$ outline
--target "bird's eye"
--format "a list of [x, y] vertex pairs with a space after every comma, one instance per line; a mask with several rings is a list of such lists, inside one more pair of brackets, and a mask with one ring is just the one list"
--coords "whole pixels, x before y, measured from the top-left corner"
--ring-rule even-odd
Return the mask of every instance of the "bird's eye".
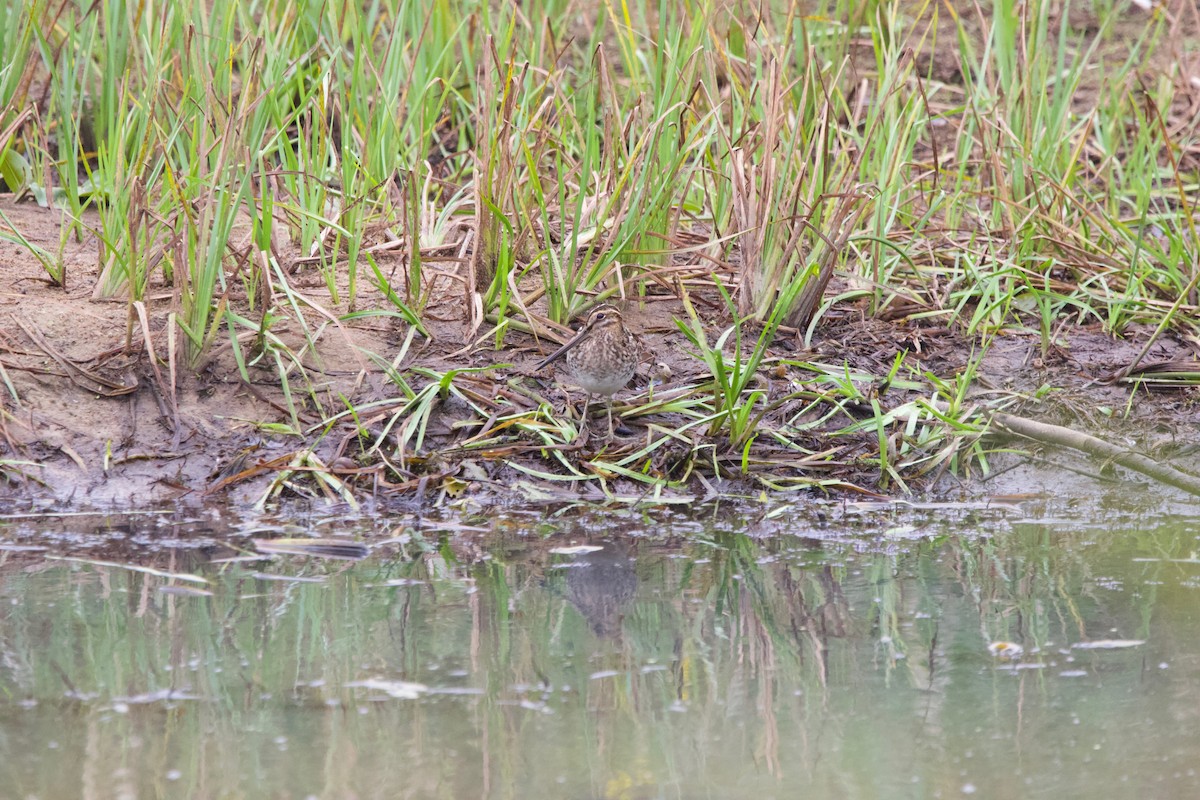
[[607, 312], [599, 312], [596, 316], [597, 321], [601, 321], [606, 320], [608, 316]]

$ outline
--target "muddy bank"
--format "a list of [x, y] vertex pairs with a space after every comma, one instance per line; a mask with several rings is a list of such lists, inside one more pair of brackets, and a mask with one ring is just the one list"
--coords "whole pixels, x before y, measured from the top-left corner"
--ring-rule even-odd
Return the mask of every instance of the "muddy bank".
[[[469, 494], [489, 499], [550, 495], [644, 494], [646, 486], [610, 473], [603, 481], [538, 481], [538, 473], [560, 474], [564, 463], [587, 467], [598, 453], [612, 459], [646, 446], [652, 429], [679, 428], [690, 420], [674, 411], [641, 414], [626, 406], [628, 432], [614, 443], [595, 438], [548, 453], [544, 441], [519, 431], [468, 449], [463, 443], [504, 424], [480, 417], [479, 408], [534, 413], [542, 400], [561, 412], [570, 396], [550, 375], [533, 375], [531, 368], [553, 343], [509, 332], [501, 352], [493, 350], [490, 337], [465, 350], [466, 322], [460, 297], [446, 287], [426, 316], [431, 339], [410, 336], [406, 325], [371, 318], [326, 325], [303, 360], [308, 382], [295, 378], [290, 399], [281, 387], [275, 362], [249, 366], [250, 382], [241, 379], [227, 334], [219, 336], [203, 366], [195, 374], [176, 359], [172, 378], [167, 332], [171, 287], [160, 287], [147, 303], [151, 342], [137, 323], [128, 349], [126, 303], [94, 300], [96, 241], [66, 243], [67, 289], [51, 286], [31, 254], [13, 244], [0, 247], [0, 348], [4, 411], [0, 436], [4, 496], [10, 504], [40, 499], [79, 505], [136, 505], [186, 497], [226, 497], [236, 503], [258, 502], [289, 466], [292, 483], [275, 496], [298, 490], [338, 497], [305, 472], [326, 468], [359, 496], [428, 503]], [[1187, 465], [1200, 413], [1195, 388], [1150, 390], [1097, 381], [1132, 362], [1152, 331], [1138, 326], [1124, 339], [1113, 339], [1093, 327], [1066, 326], [1048, 349], [1035, 330], [1007, 332], [991, 341], [969, 392], [985, 404], [1007, 395], [1012, 411], [1076, 428]], [[758, 388], [778, 403], [777, 418], [795, 409], [787, 394], [806, 381], [805, 363], [854, 371], [863, 394], [892, 409], [913, 395], [884, 382], [899, 353], [907, 353], [906, 366], [950, 382], [964, 371], [981, 344], [951, 327], [905, 320], [870, 320], [856, 305], [841, 305], [827, 313], [807, 350], [794, 336], [782, 335], [772, 350], [778, 360], [760, 374]], [[853, 422], [854, 403], [839, 417], [803, 432], [805, 449], [831, 457], [804, 459], [767, 441], [755, 443], [756, 462], [745, 475], [740, 458], [719, 436], [706, 443], [696, 429], [692, 448], [662, 446], [647, 460], [676, 494], [759, 492], [768, 473], [795, 489], [805, 479], [820, 481], [822, 492], [880, 488], [876, 431], [825, 439]], [[626, 318], [643, 340], [646, 359], [624, 396], [634, 396], [654, 381], [659, 394], [704, 383], [707, 373], [673, 321], [684, 314], [678, 299], [664, 294], [624, 306]], [[399, 369], [419, 388], [422, 367], [432, 371], [511, 365], [462, 377], [467, 397], [480, 399], [474, 409], [450, 395], [429, 416], [420, 446], [400, 458], [363, 458], [363, 441], [395, 435], [404, 396], [382, 367], [409, 343]], [[33, 244], [56, 249], [60, 240], [57, 215], [29, 203], [6, 202], [5, 213]], [[955, 476], [949, 468], [906, 477], [909, 492], [994, 492], [999, 484], [978, 483], [979, 464]], [[1155, 344], [1145, 361], [1191, 360], [1192, 346], [1168, 334]], [[299, 274], [295, 283], [311, 299], [338, 314], [319, 276]], [[729, 323], [717, 304], [699, 298], [712, 341]], [[350, 418], [322, 425], [350, 404], [359, 409], [381, 402], [359, 430]], [[274, 331], [300, 351], [304, 338], [293, 320]], [[1084, 481], [1105, 478], [1100, 467], [1069, 456]], [[992, 470], [1007, 470], [1026, 457], [996, 453], [988, 459]], [[366, 287], [357, 299], [359, 311], [384, 304]], [[1055, 476], [1063, 462], [1036, 462]], [[296, 453], [311, 453], [316, 460], [299, 464]], [[1040, 491], [1035, 472], [1025, 490]], [[882, 491], [904, 494], [894, 483]]]

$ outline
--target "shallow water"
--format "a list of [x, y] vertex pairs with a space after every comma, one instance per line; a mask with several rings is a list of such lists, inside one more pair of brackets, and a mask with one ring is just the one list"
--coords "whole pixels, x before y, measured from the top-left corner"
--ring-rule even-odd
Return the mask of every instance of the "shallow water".
[[[703, 508], [688, 511], [496, 513], [435, 520], [298, 518], [231, 524], [214, 515], [0, 521], [0, 798], [667, 798], [1192, 797], [1200, 795], [1200, 524], [1105, 512], [1103, 525], [1080, 518], [1048, 518], [1037, 508], [887, 510], [834, 506], [821, 511]], [[373, 545], [372, 557], [356, 562], [289, 556], [266, 561], [234, 560], [249, 537], [305, 534], [359, 536]]]

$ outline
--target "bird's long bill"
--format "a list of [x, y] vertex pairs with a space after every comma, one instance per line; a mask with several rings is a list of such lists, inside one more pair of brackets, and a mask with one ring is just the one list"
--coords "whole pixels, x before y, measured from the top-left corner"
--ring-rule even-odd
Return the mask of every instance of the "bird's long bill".
[[564, 355], [575, 346], [583, 339], [589, 328], [585, 326], [578, 331], [573, 337], [552, 354], [539, 363], [534, 369], [541, 370]]

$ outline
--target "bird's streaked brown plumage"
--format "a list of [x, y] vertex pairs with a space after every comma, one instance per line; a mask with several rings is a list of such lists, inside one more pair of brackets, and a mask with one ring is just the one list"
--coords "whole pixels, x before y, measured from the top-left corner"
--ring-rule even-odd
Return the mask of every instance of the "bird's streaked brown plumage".
[[587, 393], [584, 412], [585, 421], [592, 394], [600, 394], [608, 399], [609, 437], [613, 437], [612, 396], [625, 386], [633, 376], [638, 362], [637, 338], [625, 327], [620, 311], [610, 305], [602, 305], [592, 311], [583, 327], [564, 345], [536, 366], [539, 371], [560, 358], [564, 359], [568, 376]]

